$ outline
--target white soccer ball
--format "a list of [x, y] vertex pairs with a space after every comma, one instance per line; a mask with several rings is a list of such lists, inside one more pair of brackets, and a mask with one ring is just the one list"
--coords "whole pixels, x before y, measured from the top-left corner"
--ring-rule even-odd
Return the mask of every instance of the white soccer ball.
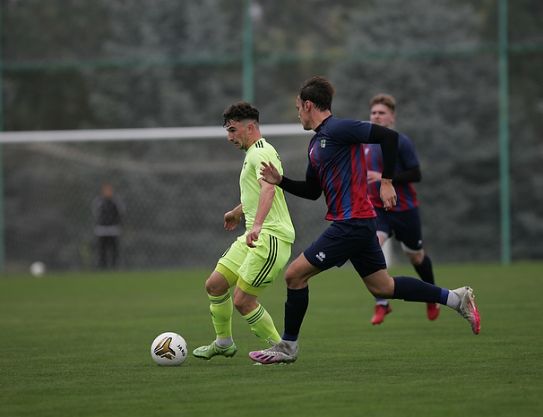
[[46, 267], [44, 263], [37, 261], [39, 262], [35, 262], [30, 265], [30, 272], [33, 276], [38, 277], [40, 277], [44, 275], [46, 271]]
[[176, 333], [172, 332], [165, 332], [156, 337], [152, 343], [150, 351], [152, 358], [157, 364], [165, 366], [173, 366], [182, 364], [186, 360], [188, 353], [187, 344], [183, 337]]

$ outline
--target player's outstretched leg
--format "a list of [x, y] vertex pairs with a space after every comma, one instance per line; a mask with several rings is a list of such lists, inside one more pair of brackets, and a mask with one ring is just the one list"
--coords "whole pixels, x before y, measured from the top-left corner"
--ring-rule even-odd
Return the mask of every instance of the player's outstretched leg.
[[290, 363], [295, 362], [298, 356], [298, 351], [297, 342], [282, 341], [277, 344], [267, 349], [250, 352], [249, 357], [254, 361], [263, 364]]
[[470, 324], [473, 332], [476, 335], [480, 333], [480, 315], [477, 307], [475, 303], [475, 297], [473, 293], [473, 289], [467, 286], [452, 290], [460, 299], [460, 303], [457, 310]]
[[479, 334], [480, 330], [480, 315], [475, 302], [475, 297], [471, 288], [467, 286], [452, 290], [435, 286], [419, 280], [409, 277], [394, 277], [394, 293], [391, 298], [409, 301], [432, 303], [440, 302], [440, 304], [449, 306], [461, 314], [470, 324], [474, 334]]

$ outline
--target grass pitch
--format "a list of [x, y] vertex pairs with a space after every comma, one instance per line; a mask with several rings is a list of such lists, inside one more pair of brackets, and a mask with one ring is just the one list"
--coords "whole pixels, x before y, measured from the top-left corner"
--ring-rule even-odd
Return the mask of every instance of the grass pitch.
[[[183, 271], [95, 274], [48, 274], [40, 279], [27, 276], [1, 276], [0, 285], [0, 417], [31, 416], [147, 416], [223, 416], [314, 416], [417, 416], [543, 416], [543, 333], [540, 319], [543, 288], [543, 263], [521, 263], [508, 267], [493, 265], [437, 266], [436, 273], [439, 284], [452, 289], [467, 283], [474, 288], [482, 318], [481, 335], [473, 336], [468, 323], [455, 312], [444, 307], [438, 321], [428, 322], [423, 304], [392, 301], [393, 310], [381, 327], [369, 324], [374, 302], [350, 267], [332, 270], [311, 279], [309, 309], [302, 329], [300, 358], [292, 365], [256, 366], [246, 357], [248, 352], [263, 346], [248, 330], [248, 325], [235, 313], [233, 328], [239, 351], [233, 359], [198, 360], [191, 356], [181, 367], [159, 367], [152, 362], [149, 352], [152, 339], [163, 331], [176, 331], [186, 338], [190, 350], [214, 338], [203, 283], [210, 271]], [[285, 286], [280, 279], [261, 299], [282, 332]], [[410, 267], [392, 269], [393, 274], [412, 274]]]

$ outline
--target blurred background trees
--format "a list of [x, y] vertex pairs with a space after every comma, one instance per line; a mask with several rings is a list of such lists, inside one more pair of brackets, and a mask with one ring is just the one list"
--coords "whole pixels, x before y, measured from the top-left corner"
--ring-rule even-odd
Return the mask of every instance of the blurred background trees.
[[[337, 89], [334, 110], [337, 116], [368, 119], [367, 102], [374, 93], [385, 91], [398, 98], [397, 128], [413, 138], [421, 158], [424, 179], [418, 188], [422, 202], [426, 247], [440, 261], [500, 260], [498, 126], [497, 0], [420, 0], [412, 3], [399, 0], [252, 1], [254, 74], [254, 103], [261, 111], [261, 123], [296, 123], [294, 97], [301, 82], [316, 73], [330, 77]], [[220, 125], [222, 111], [229, 103], [243, 98], [242, 62], [245, 0], [156, 1], [124, 0], [1, 0], [1, 64], [4, 130], [35, 130], [197, 126]], [[232, 237], [221, 232], [222, 213], [236, 203], [240, 156], [222, 142], [191, 143], [136, 142], [70, 145], [5, 145], [3, 156], [5, 238], [8, 264], [16, 267], [46, 256], [59, 269], [91, 266], [88, 205], [102, 180], [113, 178], [129, 209], [124, 255], [126, 267], [197, 265], [212, 263]], [[535, 0], [509, 1], [509, 70], [511, 162], [512, 246], [514, 259], [543, 257], [543, 169], [543, 4]], [[289, 198], [301, 247], [317, 235], [325, 211], [321, 206]], [[288, 175], [300, 176], [304, 174], [306, 139], [277, 140]]]

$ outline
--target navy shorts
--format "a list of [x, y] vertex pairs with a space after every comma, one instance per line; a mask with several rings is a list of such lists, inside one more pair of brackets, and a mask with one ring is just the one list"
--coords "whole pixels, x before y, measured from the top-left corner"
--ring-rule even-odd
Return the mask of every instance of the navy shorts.
[[319, 238], [304, 251], [304, 255], [311, 264], [323, 271], [335, 266], [340, 267], [349, 259], [361, 277], [365, 277], [379, 270], [386, 268], [386, 262], [376, 234], [376, 223], [374, 218], [370, 219], [354, 219], [334, 222], [323, 232]]
[[386, 233], [389, 237], [394, 235], [396, 239], [404, 244], [410, 250], [417, 251], [423, 248], [422, 240], [422, 233], [420, 217], [418, 208], [414, 208], [409, 210], [399, 212], [387, 211], [381, 208], [375, 208], [377, 215], [377, 230]]

